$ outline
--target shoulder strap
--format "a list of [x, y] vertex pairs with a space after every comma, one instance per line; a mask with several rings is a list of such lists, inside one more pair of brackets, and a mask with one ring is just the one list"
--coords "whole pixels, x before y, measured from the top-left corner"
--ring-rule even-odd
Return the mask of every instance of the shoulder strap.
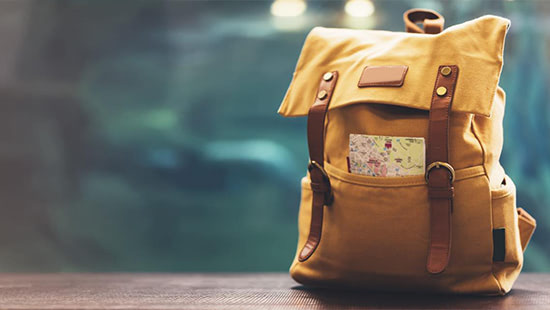
[[428, 142], [426, 164], [426, 179], [428, 186], [428, 193], [430, 201], [430, 240], [427, 264], [427, 271], [434, 274], [443, 272], [448, 265], [451, 247], [451, 219], [454, 190], [453, 184], [454, 178], [454, 169], [449, 163], [448, 147], [449, 141], [449, 118], [451, 111], [451, 106], [458, 75], [458, 67], [454, 65], [439, 66], [439, 68], [433, 93], [429, 117]]
[[319, 244], [321, 236], [324, 206], [332, 203], [332, 195], [329, 178], [324, 169], [324, 146], [325, 120], [328, 107], [338, 76], [338, 72], [334, 71], [325, 73], [321, 80], [314, 104], [309, 109], [307, 125], [307, 133], [310, 161], [308, 166], [311, 182], [311, 187], [313, 194], [312, 201], [311, 220], [308, 238], [298, 257], [299, 261], [305, 261], [311, 256]]

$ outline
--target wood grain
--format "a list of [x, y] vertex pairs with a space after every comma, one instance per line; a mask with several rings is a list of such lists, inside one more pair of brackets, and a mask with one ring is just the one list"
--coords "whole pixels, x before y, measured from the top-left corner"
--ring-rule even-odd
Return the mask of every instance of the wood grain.
[[333, 309], [337, 308], [420, 309], [550, 309], [550, 274], [525, 274], [521, 275], [512, 292], [506, 297], [440, 296], [409, 294], [381, 294], [307, 289], [293, 282], [287, 274], [1, 274], [0, 279], [0, 308], [5, 309]]

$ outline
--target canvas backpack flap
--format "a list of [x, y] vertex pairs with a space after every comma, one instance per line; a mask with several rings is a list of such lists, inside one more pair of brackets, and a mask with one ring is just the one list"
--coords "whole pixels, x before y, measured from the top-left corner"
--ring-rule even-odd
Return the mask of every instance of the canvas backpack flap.
[[[484, 16], [477, 19], [453, 26], [436, 35], [386, 31], [314, 28], [307, 37], [294, 73], [293, 79], [278, 112], [284, 116], [305, 116], [313, 102], [321, 76], [327, 71], [338, 71], [339, 76], [338, 86], [334, 92], [329, 109], [333, 109], [356, 103], [376, 103], [396, 105], [429, 111], [437, 69], [441, 65], [451, 64], [459, 66], [460, 72], [452, 110], [486, 116], [490, 116], [494, 97], [501, 72], [504, 41], [510, 20], [495, 16]], [[407, 71], [403, 83], [400, 87], [358, 87], [358, 83], [366, 66], [407, 66]]]

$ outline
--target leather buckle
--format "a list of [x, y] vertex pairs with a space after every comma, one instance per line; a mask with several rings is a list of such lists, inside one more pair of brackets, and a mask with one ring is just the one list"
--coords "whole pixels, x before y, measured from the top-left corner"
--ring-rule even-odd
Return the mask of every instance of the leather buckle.
[[307, 168], [310, 173], [314, 168], [318, 169], [321, 173], [328, 186], [328, 190], [325, 194], [325, 204], [327, 205], [331, 205], [334, 199], [329, 177], [326, 171], [325, 170], [318, 162], [314, 161], [310, 161]]
[[455, 178], [455, 171], [453, 167], [448, 163], [439, 161], [435, 161], [428, 165], [426, 169], [425, 178], [426, 182], [428, 183], [430, 171], [434, 168], [445, 168], [450, 174], [450, 181], [451, 185], [454, 182]]
[[314, 161], [310, 161], [308, 165], [308, 171], [310, 172], [315, 168], [319, 169], [322, 174], [327, 180], [329, 179], [328, 175], [325, 170], [318, 162]]

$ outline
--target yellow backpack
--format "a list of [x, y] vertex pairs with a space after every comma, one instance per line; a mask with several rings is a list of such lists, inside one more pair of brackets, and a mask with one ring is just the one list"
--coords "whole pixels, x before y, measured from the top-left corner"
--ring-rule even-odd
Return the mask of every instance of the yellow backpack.
[[510, 290], [522, 267], [524, 250], [535, 228], [535, 220], [522, 209], [516, 207], [516, 188], [499, 163], [503, 140], [502, 124], [505, 104], [505, 93], [498, 85], [501, 70], [504, 41], [510, 21], [501, 17], [486, 16], [443, 30], [443, 16], [431, 10], [413, 9], [403, 14], [407, 32], [314, 28], [307, 37], [291, 83], [278, 112], [284, 116], [307, 116], [307, 134], [310, 159], [307, 175], [301, 181], [302, 195], [299, 216], [299, 236], [297, 253], [289, 272], [296, 281], [310, 286], [343, 287], [396, 291], [426, 291], [504, 295]]

